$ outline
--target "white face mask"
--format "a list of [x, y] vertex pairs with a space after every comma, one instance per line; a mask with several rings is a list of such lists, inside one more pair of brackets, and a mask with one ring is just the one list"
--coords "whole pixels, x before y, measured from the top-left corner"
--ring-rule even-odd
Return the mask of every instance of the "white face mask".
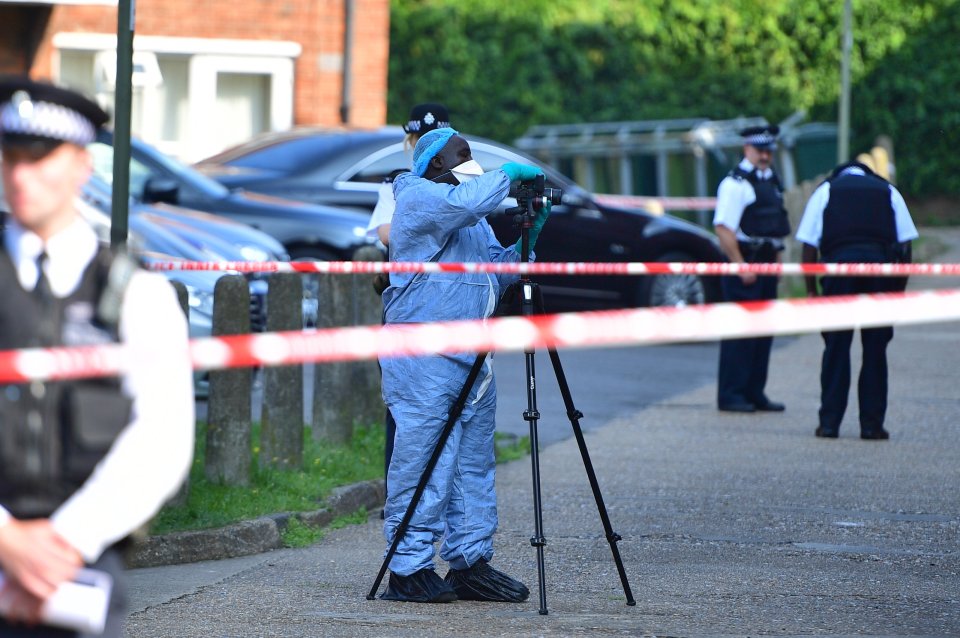
[[451, 172], [461, 185], [485, 173], [482, 168], [475, 160], [469, 160], [451, 169]]

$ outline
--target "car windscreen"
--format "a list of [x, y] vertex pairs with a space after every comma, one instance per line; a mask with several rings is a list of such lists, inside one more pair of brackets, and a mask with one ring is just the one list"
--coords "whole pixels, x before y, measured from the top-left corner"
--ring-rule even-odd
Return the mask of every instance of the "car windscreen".
[[[130, 192], [137, 197], [142, 197], [147, 180], [160, 172], [161, 177], [172, 178], [179, 182], [182, 190], [184, 185], [209, 197], [217, 199], [225, 197], [229, 194], [229, 189], [212, 179], [141, 141], [136, 139], [131, 139], [130, 182]], [[94, 172], [109, 185], [113, 183], [113, 139], [112, 132], [103, 129], [98, 133], [97, 140], [88, 146], [94, 161]]]
[[341, 168], [352, 162], [357, 154], [361, 157], [382, 142], [384, 134], [379, 132], [342, 134], [338, 132], [316, 132], [304, 131], [286, 136], [265, 137], [260, 143], [247, 143], [201, 161], [201, 165], [225, 164], [234, 167], [249, 168], [289, 175], [315, 170], [319, 167]]

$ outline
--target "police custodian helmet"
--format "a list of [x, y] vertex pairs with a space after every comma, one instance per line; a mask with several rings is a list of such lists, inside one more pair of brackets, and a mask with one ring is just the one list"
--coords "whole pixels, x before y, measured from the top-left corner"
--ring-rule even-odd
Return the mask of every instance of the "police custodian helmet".
[[98, 104], [76, 92], [47, 82], [36, 81], [24, 76], [0, 76], [0, 145], [30, 144], [46, 144], [52, 147], [65, 142], [85, 146], [94, 140], [97, 132], [109, 119], [107, 114]]
[[759, 149], [766, 149], [775, 150], [777, 147], [776, 141], [780, 130], [778, 125], [765, 125], [763, 126], [755, 126], [746, 128], [740, 131], [741, 136], [744, 144], [753, 146]]
[[436, 103], [425, 103], [414, 106], [410, 114], [409, 121], [402, 127], [406, 133], [421, 135], [431, 130], [439, 128], [447, 128], [451, 126], [448, 111], [444, 105]]

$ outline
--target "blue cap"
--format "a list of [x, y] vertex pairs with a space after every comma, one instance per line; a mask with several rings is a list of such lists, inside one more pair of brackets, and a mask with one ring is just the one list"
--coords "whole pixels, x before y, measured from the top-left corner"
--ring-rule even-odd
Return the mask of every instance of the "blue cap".
[[439, 128], [427, 132], [419, 139], [414, 149], [413, 158], [413, 172], [418, 176], [422, 177], [425, 173], [430, 160], [437, 155], [447, 143], [452, 136], [460, 134], [454, 128]]

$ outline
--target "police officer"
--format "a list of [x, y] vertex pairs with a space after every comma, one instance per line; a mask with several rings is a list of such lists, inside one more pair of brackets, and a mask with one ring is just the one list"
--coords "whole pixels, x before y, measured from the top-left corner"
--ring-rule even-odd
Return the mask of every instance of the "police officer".
[[[790, 231], [787, 213], [783, 205], [782, 186], [772, 166], [773, 152], [776, 148], [777, 125], [745, 128], [740, 134], [744, 140], [742, 161], [720, 182], [714, 219], [714, 226], [721, 248], [732, 263], [758, 263], [778, 262], [784, 246], [783, 239]], [[770, 400], [765, 393], [772, 336], [721, 341], [718, 380], [718, 408], [723, 411], [746, 413], [784, 411], [784, 405]], [[725, 302], [741, 302], [776, 299], [778, 278], [774, 276], [757, 276], [751, 272], [722, 278], [721, 284]]]
[[41, 607], [84, 566], [97, 570], [99, 579], [113, 582], [104, 635], [121, 636], [125, 600], [119, 544], [153, 515], [178, 486], [188, 470], [192, 455], [194, 420], [187, 326], [173, 290], [163, 277], [137, 270], [132, 261], [99, 245], [96, 234], [74, 209], [74, 200], [92, 170], [87, 147], [108, 117], [98, 105], [74, 92], [23, 77], [0, 78], [0, 141], [3, 185], [9, 209], [0, 247], [0, 350], [66, 346], [92, 346], [117, 342], [125, 345], [133, 363], [121, 378], [0, 385], [0, 568], [4, 581], [0, 594], [0, 636], [73, 636], [83, 634], [50, 627]]
[[[444, 105], [437, 103], [424, 103], [415, 105], [411, 110], [409, 120], [403, 127], [405, 133], [404, 148], [412, 150], [422, 135], [434, 129], [451, 127], [448, 111]], [[378, 192], [378, 199], [367, 228], [367, 235], [378, 238], [386, 247], [389, 243], [389, 231], [395, 209], [395, 204], [392, 181], [395, 175], [391, 175], [381, 186]], [[409, 170], [409, 167], [396, 167], [401, 170]]]
[[[886, 263], [911, 261], [911, 242], [918, 234], [902, 196], [896, 188], [877, 175], [865, 163], [854, 162], [837, 167], [809, 199], [795, 237], [803, 243], [802, 258], [804, 262], [816, 262], [818, 258], [825, 263]], [[867, 440], [887, 440], [890, 434], [883, 428], [887, 403], [888, 379], [886, 348], [893, 336], [893, 327], [861, 329], [862, 361], [858, 386], [860, 437]], [[851, 378], [850, 350], [854, 330], [822, 332], [825, 345], [821, 370], [821, 403], [816, 437], [836, 439], [846, 409]], [[907, 278], [866, 277], [824, 277], [821, 282], [823, 296], [903, 291]], [[808, 275], [806, 282], [808, 297], [819, 296], [816, 278]]]

